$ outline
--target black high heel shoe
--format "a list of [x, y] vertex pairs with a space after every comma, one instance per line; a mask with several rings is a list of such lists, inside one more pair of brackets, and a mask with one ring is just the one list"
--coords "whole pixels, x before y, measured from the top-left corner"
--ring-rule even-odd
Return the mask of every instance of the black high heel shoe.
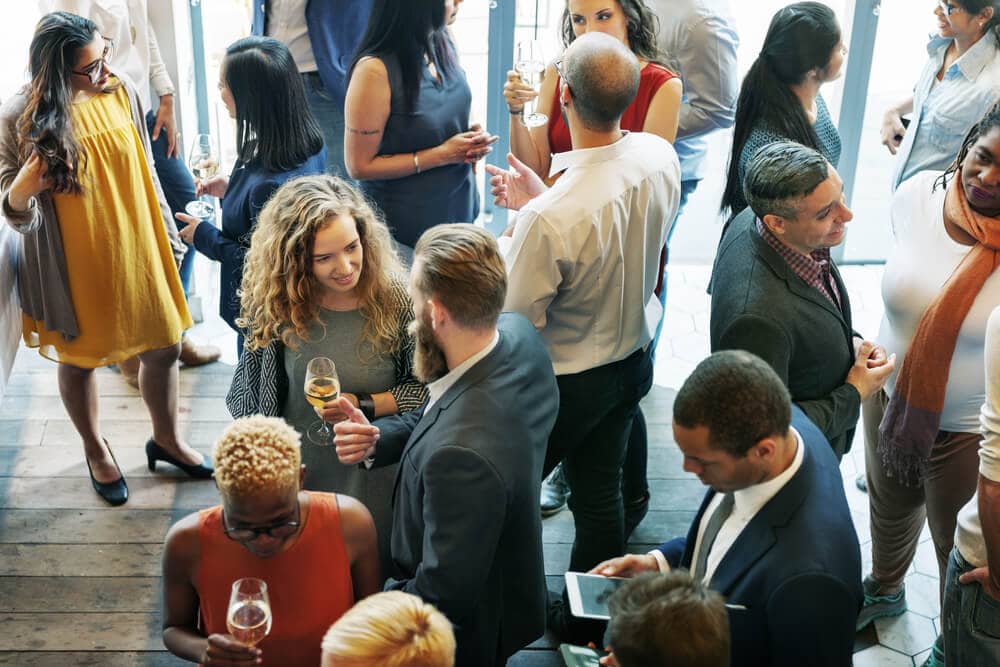
[[149, 439], [146, 444], [145, 448], [147, 457], [148, 467], [150, 471], [155, 471], [157, 461], [162, 461], [169, 463], [182, 470], [188, 475], [193, 478], [200, 479], [210, 479], [214, 474], [214, 470], [210, 457], [203, 454], [204, 459], [202, 463], [198, 465], [187, 464], [180, 461], [171, 455], [153, 440]]
[[106, 483], [98, 482], [94, 477], [89, 459], [85, 456], [89, 474], [94, 488], [98, 495], [112, 506], [119, 506], [125, 504], [128, 499], [128, 488], [123, 474], [106, 440], [105, 439], [104, 444], [112, 458], [119, 473], [119, 478], [115, 481]]

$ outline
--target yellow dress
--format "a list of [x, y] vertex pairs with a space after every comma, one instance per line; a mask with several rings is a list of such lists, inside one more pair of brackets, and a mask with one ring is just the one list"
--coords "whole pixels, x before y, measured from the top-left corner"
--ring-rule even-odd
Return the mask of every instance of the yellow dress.
[[133, 123], [127, 92], [122, 85], [113, 93], [96, 95], [88, 101], [74, 105], [71, 113], [75, 136], [85, 158], [80, 161], [81, 194], [53, 194], [53, 199], [64, 247], [71, 298], [81, 334], [68, 342], [57, 332], [46, 330], [44, 323], [23, 315], [23, 336], [27, 345], [38, 348], [43, 357], [84, 368], [95, 368], [124, 360], [142, 352], [177, 344], [184, 330], [192, 326], [179, 276], [161, 214], [150, 169], [139, 135]]

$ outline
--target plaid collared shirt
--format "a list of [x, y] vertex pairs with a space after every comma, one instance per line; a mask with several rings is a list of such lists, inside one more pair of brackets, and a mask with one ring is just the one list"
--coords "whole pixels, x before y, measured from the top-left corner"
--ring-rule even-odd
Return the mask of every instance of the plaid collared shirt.
[[830, 250], [826, 248], [812, 251], [808, 257], [793, 250], [783, 243], [757, 217], [756, 227], [759, 234], [786, 262], [795, 274], [806, 283], [819, 291], [839, 309], [842, 309], [841, 297], [835, 281], [832, 276], [832, 260]]

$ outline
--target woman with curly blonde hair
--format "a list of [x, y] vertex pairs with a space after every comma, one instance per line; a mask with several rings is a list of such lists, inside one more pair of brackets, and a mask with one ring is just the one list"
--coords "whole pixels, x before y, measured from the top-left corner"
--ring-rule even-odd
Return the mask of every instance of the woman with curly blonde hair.
[[[412, 376], [413, 340], [406, 328], [415, 317], [389, 231], [359, 192], [340, 178], [324, 175], [295, 178], [279, 188], [260, 214], [246, 260], [241, 289], [241, 315], [237, 322], [245, 331], [246, 343], [226, 403], [234, 417], [258, 414], [282, 417], [302, 433], [318, 418], [303, 393], [306, 366], [315, 356], [334, 359], [344, 396], [370, 419], [417, 409], [426, 398], [426, 388]], [[388, 550], [394, 468], [365, 471], [339, 463], [331, 441], [327, 444], [302, 443], [302, 460], [306, 467], [304, 488], [345, 493], [361, 500], [373, 513], [384, 555]], [[320, 411], [324, 420], [332, 423], [345, 418], [334, 402]]]

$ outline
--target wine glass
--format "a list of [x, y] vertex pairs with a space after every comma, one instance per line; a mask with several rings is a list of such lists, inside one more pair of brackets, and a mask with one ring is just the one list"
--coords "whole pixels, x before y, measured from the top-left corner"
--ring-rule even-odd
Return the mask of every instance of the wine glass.
[[[338, 400], [340, 393], [340, 383], [334, 362], [326, 357], [316, 357], [309, 362], [306, 369], [304, 388], [306, 399], [313, 407], [322, 408], [329, 402]], [[331, 445], [332, 432], [325, 420], [321, 419], [311, 425], [307, 431], [307, 436], [311, 443], [321, 445]]]
[[[545, 72], [545, 65], [540, 44], [535, 40], [525, 40], [517, 43], [517, 52], [515, 66], [515, 70], [521, 78], [524, 83], [532, 87], [537, 92]], [[525, 102], [522, 120], [523, 124], [528, 127], [536, 127], [545, 125], [548, 121], [548, 115], [537, 112], [538, 96], [533, 99]]]
[[[188, 164], [195, 179], [199, 181], [210, 179], [219, 172], [219, 158], [210, 135], [206, 134], [198, 134], [195, 138], [189, 154]], [[185, 206], [185, 210], [188, 214], [200, 219], [210, 218], [214, 213], [214, 207], [208, 197], [204, 195], [201, 198], [190, 202]]]
[[227, 628], [230, 635], [245, 645], [254, 646], [267, 636], [272, 627], [272, 615], [266, 583], [262, 579], [252, 578], [242, 578], [233, 582], [227, 614]]

